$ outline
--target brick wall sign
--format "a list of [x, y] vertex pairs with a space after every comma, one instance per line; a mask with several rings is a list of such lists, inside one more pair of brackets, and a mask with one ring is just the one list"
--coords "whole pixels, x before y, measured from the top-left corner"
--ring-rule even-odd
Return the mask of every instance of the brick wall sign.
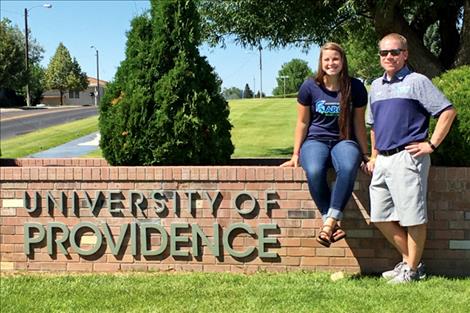
[[[339, 270], [368, 273], [379, 272], [392, 266], [399, 260], [399, 256], [369, 221], [368, 192], [369, 177], [360, 174], [355, 184], [354, 193], [346, 208], [343, 226], [349, 237], [326, 248], [316, 242], [315, 237], [322, 222], [314, 203], [310, 197], [302, 169], [245, 165], [214, 167], [109, 167], [103, 159], [2, 159], [0, 170], [0, 271], [81, 271], [92, 272], [136, 270], [141, 271], [224, 271], [238, 272], [308, 270]], [[429, 231], [424, 260], [430, 273], [455, 276], [470, 275], [470, 168], [432, 168], [429, 189]]]

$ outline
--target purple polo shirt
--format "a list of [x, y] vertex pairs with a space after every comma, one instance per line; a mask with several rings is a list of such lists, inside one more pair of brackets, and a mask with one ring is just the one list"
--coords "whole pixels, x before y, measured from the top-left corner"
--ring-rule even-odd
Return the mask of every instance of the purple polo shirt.
[[370, 91], [369, 98], [369, 106], [367, 112], [366, 122], [374, 129], [376, 144], [375, 148], [380, 151], [393, 149], [413, 142], [426, 140], [428, 137], [429, 121], [431, 116], [438, 117], [440, 113], [453, 106], [446, 98], [432, 83], [426, 76], [410, 71], [406, 65], [389, 81], [385, 75], [373, 81]]

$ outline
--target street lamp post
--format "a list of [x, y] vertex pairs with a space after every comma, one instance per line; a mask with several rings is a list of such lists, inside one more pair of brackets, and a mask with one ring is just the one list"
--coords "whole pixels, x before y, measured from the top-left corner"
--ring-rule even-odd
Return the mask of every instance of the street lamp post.
[[97, 77], [97, 86], [96, 101], [96, 105], [98, 105], [100, 100], [100, 91], [99, 74], [99, 53], [98, 49], [94, 46], [93, 45], [89, 48], [94, 48], [96, 53], [96, 59]]
[[[32, 106], [31, 105], [31, 102], [29, 86], [29, 81], [30, 77], [29, 72], [29, 52], [28, 31], [28, 12], [34, 8], [38, 7], [40, 6], [36, 6], [29, 9], [25, 8], [24, 10], [25, 30], [25, 60], [26, 82], [26, 102], [28, 107]], [[52, 8], [52, 4], [43, 4], [42, 7], [47, 8]]]
[[283, 91], [284, 97], [285, 99], [286, 93], [285, 89], [286, 85], [286, 79], [290, 77], [287, 75], [282, 75], [284, 76], [279, 76], [280, 79], [281, 77], [284, 81], [284, 85], [283, 83], [284, 88]]

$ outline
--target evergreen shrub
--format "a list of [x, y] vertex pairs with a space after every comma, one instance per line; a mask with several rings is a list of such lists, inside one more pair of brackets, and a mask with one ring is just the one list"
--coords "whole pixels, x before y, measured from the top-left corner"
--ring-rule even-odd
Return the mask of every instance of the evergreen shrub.
[[[453, 105], [457, 112], [457, 116], [449, 133], [438, 149], [431, 154], [433, 165], [444, 166], [459, 166], [466, 167], [470, 166], [470, 66], [466, 65], [446, 72], [440, 76], [433, 79], [433, 83], [442, 91]], [[436, 120], [431, 121], [431, 133], [433, 132], [436, 124]]]
[[152, 0], [150, 13], [134, 18], [128, 35], [125, 60], [120, 64], [113, 82], [108, 84], [107, 91], [101, 102], [99, 123], [101, 135], [100, 146], [107, 161], [113, 165], [144, 165], [223, 164], [228, 162], [234, 149], [230, 136], [229, 107], [221, 93], [221, 81], [205, 58], [199, 55], [198, 46], [200, 42], [200, 20], [194, 1], [182, 0], [161, 1]]

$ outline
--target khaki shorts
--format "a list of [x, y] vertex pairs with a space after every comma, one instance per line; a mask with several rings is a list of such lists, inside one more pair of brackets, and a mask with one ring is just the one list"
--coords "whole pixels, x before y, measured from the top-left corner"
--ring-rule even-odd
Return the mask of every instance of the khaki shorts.
[[429, 155], [417, 157], [412, 157], [410, 153], [405, 150], [389, 156], [379, 155], [377, 158], [370, 186], [371, 222], [386, 222], [395, 221], [399, 222], [401, 226], [408, 226], [419, 225], [427, 223], [427, 183], [430, 164], [430, 159]]

